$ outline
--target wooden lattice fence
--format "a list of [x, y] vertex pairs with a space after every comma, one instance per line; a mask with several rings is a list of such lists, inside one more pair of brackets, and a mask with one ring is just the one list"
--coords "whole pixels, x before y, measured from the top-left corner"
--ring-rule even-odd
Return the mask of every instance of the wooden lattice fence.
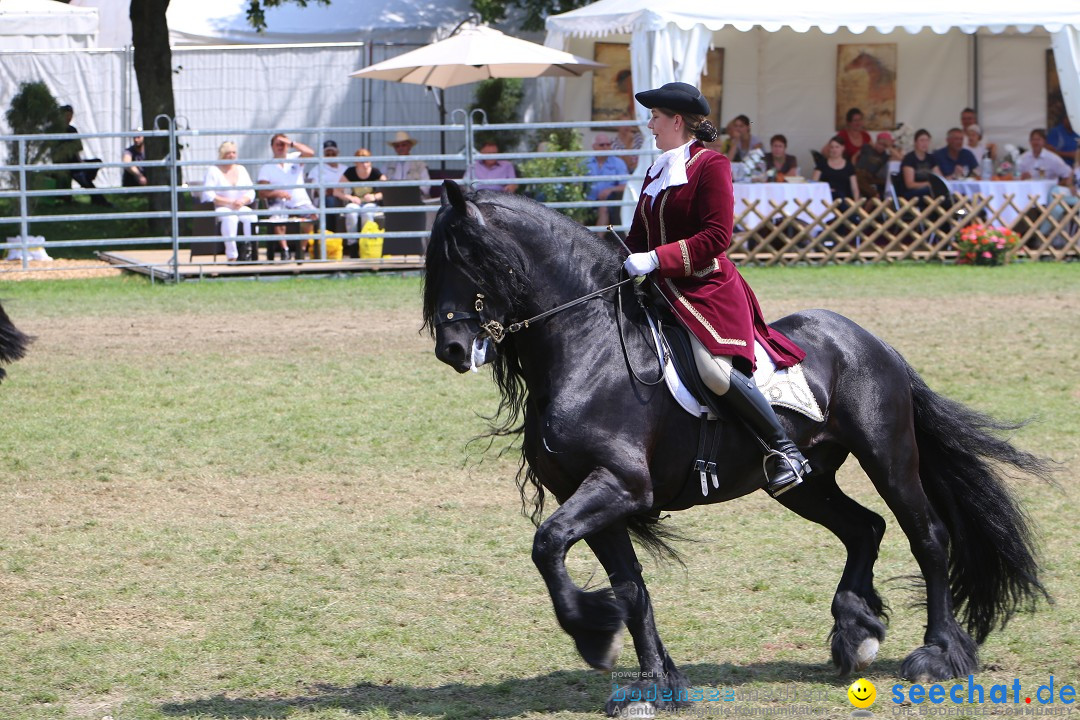
[[[957, 195], [913, 200], [864, 199], [854, 203], [841, 200], [826, 205], [810, 200], [780, 202], [748, 200], [735, 222], [736, 231], [728, 254], [736, 263], [769, 265], [888, 262], [903, 260], [955, 261], [955, 242], [962, 229], [972, 223], [1011, 228], [1022, 238], [1011, 256], [1062, 261], [1080, 258], [1080, 202], [1067, 203], [1068, 195], [1054, 195], [1046, 204], [1034, 197], [1022, 200], [1008, 194], [992, 208], [991, 198], [982, 195], [966, 196]], [[1011, 222], [1003, 221], [1001, 216], [1016, 217]]]

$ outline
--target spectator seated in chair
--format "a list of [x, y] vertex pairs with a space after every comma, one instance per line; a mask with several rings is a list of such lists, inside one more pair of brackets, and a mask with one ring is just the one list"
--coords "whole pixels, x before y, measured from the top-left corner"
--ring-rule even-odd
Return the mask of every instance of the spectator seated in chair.
[[[299, 233], [312, 234], [315, 208], [304, 186], [304, 165], [294, 161], [298, 158], [312, 158], [316, 154], [309, 146], [292, 140], [287, 135], [278, 133], [270, 141], [275, 162], [263, 165], [258, 172], [258, 184], [289, 185], [293, 187], [258, 191], [259, 196], [266, 201], [270, 210], [274, 212], [270, 217], [274, 233], [281, 235], [288, 234], [288, 222], [299, 221]], [[279, 240], [282, 259], [287, 261], [292, 257], [302, 259], [303, 240], [291, 241]], [[267, 249], [269, 259], [273, 259], [275, 247], [271, 244]]]
[[[311, 196], [315, 205], [319, 205], [320, 197], [324, 208], [336, 208], [344, 205], [335, 192], [336, 188], [326, 187], [339, 183], [345, 170], [346, 166], [338, 162], [339, 149], [335, 140], [328, 139], [323, 142], [323, 157], [325, 161], [315, 165], [308, 165], [307, 179], [310, 184], [316, 186], [312, 189]], [[325, 222], [326, 227], [331, 230], [336, 230], [339, 215], [327, 214]]]
[[[585, 174], [591, 176], [603, 176], [628, 174], [627, 166], [621, 158], [614, 156], [594, 156], [587, 159]], [[594, 201], [606, 201], [619, 200], [626, 187], [626, 180], [605, 180], [587, 184], [586, 199]], [[605, 206], [597, 208], [596, 224], [602, 227], [612, 224], [619, 224], [620, 217], [619, 208], [614, 208], [614, 213], [609, 212], [613, 209]], [[591, 148], [597, 151], [608, 151], [612, 149], [612, 141], [606, 133], [597, 133]]]
[[935, 157], [929, 151], [931, 140], [930, 133], [924, 129], [920, 129], [915, 133], [914, 142], [914, 149], [904, 156], [901, 166], [902, 187], [897, 188], [898, 194], [902, 197], [911, 199], [929, 197], [933, 194], [929, 179], [929, 174], [938, 172]]
[[[251, 206], [256, 196], [249, 173], [243, 166], [236, 163], [237, 145], [231, 141], [224, 141], [218, 149], [219, 163], [208, 168], [203, 184], [209, 188], [231, 186], [236, 189], [205, 190], [201, 196], [203, 202], [213, 203], [216, 212], [221, 235], [226, 238], [224, 242], [227, 261], [248, 261], [257, 260], [257, 244], [251, 239], [253, 223], [258, 219]], [[239, 228], [249, 240], [237, 242]]]
[[978, 160], [972, 152], [964, 147], [965, 136], [963, 131], [959, 128], [952, 128], [947, 132], [946, 145], [934, 153], [934, 160], [940, 174], [947, 179], [960, 179], [968, 177], [977, 172], [979, 165]]
[[783, 134], [775, 134], [770, 140], [770, 153], [766, 158], [767, 173], [770, 179], [779, 181], [787, 177], [799, 175], [798, 162], [794, 155], [787, 154], [788, 141]]
[[[122, 187], [139, 187], [147, 185], [147, 177], [139, 164], [145, 160], [145, 153], [144, 138], [141, 134], [133, 138], [132, 146], [125, 148], [121, 161], [127, 164], [123, 169], [122, 182]], [[141, 132], [142, 128], [136, 128], [135, 131]]]
[[[346, 233], [358, 233], [358, 228], [367, 227], [369, 223], [375, 222], [375, 216], [383, 202], [383, 192], [368, 184], [374, 182], [382, 182], [387, 179], [379, 169], [375, 168], [370, 160], [371, 152], [366, 148], [360, 148], [355, 153], [355, 164], [344, 171], [339, 182], [352, 184], [347, 188], [338, 188], [334, 191], [339, 202], [343, 203], [347, 211], [344, 216]], [[344, 252], [349, 258], [360, 258], [360, 245], [357, 238], [345, 238]]]
[[[81, 139], [75, 138], [70, 140], [58, 141], [51, 153], [52, 161], [58, 164], [89, 163], [101, 163], [100, 158], [94, 158], [86, 159], [82, 157], [83, 145]], [[67, 170], [61, 184], [66, 181], [66, 186], [70, 187], [72, 180], [85, 189], [96, 189], [94, 182], [98, 173], [98, 168]], [[71, 124], [74, 115], [73, 106], [65, 105], [60, 108], [62, 123], [65, 127], [64, 133], [76, 134], [80, 131]], [[104, 207], [112, 207], [111, 203], [101, 194], [92, 194], [89, 199], [93, 205]]]
[[518, 185], [513, 183], [505, 182], [493, 182], [498, 180], [505, 181], [516, 179], [517, 175], [513, 164], [506, 160], [483, 158], [484, 155], [496, 154], [500, 151], [496, 141], [486, 141], [479, 150], [480, 157], [474, 163], [472, 169], [472, 177], [476, 182], [475, 189], [498, 191], [513, 193], [517, 191]]
[[893, 148], [893, 136], [887, 132], [879, 132], [873, 143], [864, 145], [857, 155], [854, 164], [858, 186], [862, 196], [872, 198], [883, 198], [885, 194], [885, 187], [888, 176], [890, 159], [900, 160]]

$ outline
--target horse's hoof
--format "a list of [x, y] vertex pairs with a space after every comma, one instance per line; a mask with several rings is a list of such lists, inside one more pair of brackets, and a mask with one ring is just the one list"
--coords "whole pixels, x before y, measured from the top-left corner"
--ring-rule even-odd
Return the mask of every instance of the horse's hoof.
[[614, 668], [622, 647], [625, 626], [621, 625], [614, 632], [610, 633], [599, 632], [575, 636], [575, 642], [579, 653], [588, 665], [594, 669], [607, 672]]
[[650, 719], [655, 717], [657, 713], [656, 707], [650, 702], [636, 702], [626, 705], [619, 713], [619, 717], [628, 720], [635, 720]]
[[871, 637], [863, 640], [857, 648], [854, 669], [856, 672], [860, 672], [873, 663], [877, 656], [880, 644], [876, 638]]
[[912, 682], [924, 683], [934, 683], [968, 675], [978, 670], [977, 647], [969, 636], [958, 634], [954, 641], [947, 646], [928, 644], [914, 650], [901, 664], [901, 676]]

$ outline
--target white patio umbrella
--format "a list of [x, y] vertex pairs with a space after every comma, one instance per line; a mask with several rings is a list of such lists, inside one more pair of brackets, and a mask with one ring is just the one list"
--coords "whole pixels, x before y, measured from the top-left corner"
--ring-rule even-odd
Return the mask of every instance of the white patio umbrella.
[[380, 79], [428, 86], [442, 89], [493, 78], [576, 77], [605, 65], [559, 50], [509, 36], [489, 27], [473, 26], [461, 30], [451, 37], [351, 73], [351, 77]]

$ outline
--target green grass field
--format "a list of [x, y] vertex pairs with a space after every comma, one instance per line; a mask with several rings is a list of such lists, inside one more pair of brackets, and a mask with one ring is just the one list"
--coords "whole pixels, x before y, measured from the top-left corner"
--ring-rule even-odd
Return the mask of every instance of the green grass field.
[[[529, 560], [532, 536], [513, 483], [517, 457], [466, 449], [497, 402], [488, 372], [460, 376], [434, 359], [430, 338], [418, 333], [420, 282], [415, 278], [369, 278], [153, 286], [136, 279], [16, 283], [0, 289], [4, 307], [19, 326], [38, 339], [0, 388], [4, 434], [0, 460], [0, 717], [138, 720], [232, 718], [599, 718], [612, 678], [586, 669], [554, 618], [544, 586]], [[1040, 530], [1046, 581], [1057, 602], [993, 635], [983, 648], [979, 683], [1080, 684], [1080, 594], [1075, 469], [1080, 458], [1080, 266], [1043, 263], [991, 268], [921, 266], [746, 270], [769, 318], [807, 307], [826, 307], [848, 315], [894, 344], [938, 391], [1003, 418], [1033, 418], [1014, 441], [1062, 463], [1056, 487], [1018, 478], [1014, 486]], [[828, 665], [829, 605], [844, 559], [839, 541], [759, 493], [735, 502], [681, 513], [673, 520], [696, 541], [682, 545], [686, 566], [645, 566], [661, 633], [675, 660], [701, 688], [733, 688], [750, 697], [729, 710], [782, 713], [792, 702], [768, 698], [813, 693], [815, 717], [850, 718], [847, 685]], [[878, 687], [877, 715], [892, 715], [888, 696], [902, 658], [921, 642], [924, 621], [918, 593], [898, 578], [917, 572], [904, 536], [854, 461], [841, 470], [843, 487], [890, 522], [877, 569], [880, 590], [893, 609], [889, 635], [867, 676]], [[583, 547], [567, 561], [581, 584], [604, 574]], [[618, 670], [636, 668], [628, 638]]]

